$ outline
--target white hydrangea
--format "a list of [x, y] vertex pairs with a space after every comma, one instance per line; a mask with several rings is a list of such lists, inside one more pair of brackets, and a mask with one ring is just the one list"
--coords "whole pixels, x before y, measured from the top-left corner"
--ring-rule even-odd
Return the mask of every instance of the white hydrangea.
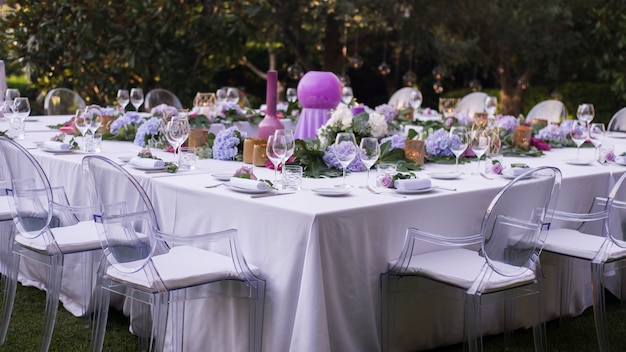
[[376, 112], [371, 112], [369, 116], [368, 122], [370, 127], [370, 132], [372, 136], [376, 138], [380, 138], [388, 135], [388, 127], [387, 122], [384, 115]]

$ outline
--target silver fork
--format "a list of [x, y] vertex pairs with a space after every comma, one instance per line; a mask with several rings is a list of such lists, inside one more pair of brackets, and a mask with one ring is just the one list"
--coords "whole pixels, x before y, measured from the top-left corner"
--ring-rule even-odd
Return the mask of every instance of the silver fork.
[[406, 196], [398, 194], [384, 192], [377, 190], [372, 187], [368, 185], [366, 188], [372, 193], [374, 194], [381, 195], [385, 195], [402, 198], [406, 198]]

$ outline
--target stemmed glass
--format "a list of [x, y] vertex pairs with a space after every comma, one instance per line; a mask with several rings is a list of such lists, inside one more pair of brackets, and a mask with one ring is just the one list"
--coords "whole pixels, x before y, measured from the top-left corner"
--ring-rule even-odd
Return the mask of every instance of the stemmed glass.
[[237, 104], [239, 100], [239, 92], [237, 88], [229, 87], [226, 91], [226, 102], [232, 104]]
[[20, 140], [24, 139], [24, 123], [25, 119], [30, 115], [31, 109], [30, 104], [28, 98], [24, 97], [16, 97], [13, 101], [11, 125], [15, 132], [14, 138]]
[[606, 133], [606, 129], [604, 124], [602, 123], [592, 123], [590, 127], [589, 134], [589, 138], [596, 150], [596, 158], [598, 153], [598, 149], [602, 143]]
[[450, 142], [449, 147], [450, 149], [456, 157], [455, 166], [456, 164], [455, 172], [458, 173], [458, 169], [459, 159], [461, 155], [465, 152], [468, 146], [469, 142], [469, 138], [466, 126], [453, 126], [450, 130], [449, 137], [450, 135]]
[[578, 106], [577, 113], [577, 117], [579, 121], [584, 121], [582, 122], [590, 123], [593, 119], [595, 115], [595, 112], [594, 105], [589, 103], [583, 103]]
[[180, 115], [172, 117], [166, 124], [165, 131], [165, 135], [166, 139], [171, 146], [174, 150], [175, 156], [175, 164], [179, 166], [179, 148], [185, 141], [188, 137], [190, 132], [190, 127], [187, 116], [181, 113]]
[[117, 93], [117, 97], [116, 98], [118, 103], [122, 108], [125, 111], [127, 105], [129, 104], [130, 100], [130, 96], [128, 90], [123, 89], [119, 89]]
[[296, 101], [297, 99], [297, 93], [296, 88], [288, 88], [286, 91], [286, 98], [288, 102], [292, 103]]
[[489, 96], [485, 98], [484, 106], [485, 110], [488, 114], [488, 117], [491, 118], [495, 116], [495, 113], [497, 109], [497, 97], [493, 96]]
[[227, 89], [225, 88], [221, 88], [216, 91], [216, 100], [218, 105], [220, 105], [226, 102], [227, 100]]
[[342, 92], [341, 99], [344, 104], [349, 105], [352, 101], [354, 97], [352, 88], [348, 86], [346, 86], [342, 88]]
[[91, 125], [91, 119], [88, 113], [88, 108], [79, 108], [76, 113], [74, 120], [74, 125], [77, 130], [81, 133], [83, 144], [83, 151], [85, 148], [85, 134], [89, 129]]
[[[274, 178], [273, 182], [276, 183], [278, 182], [277, 176], [278, 164], [279, 166], [283, 157], [282, 155], [278, 155], [274, 150], [275, 139], [274, 135], [269, 135], [268, 138], [266, 146], [266, 153], [267, 157], [272, 163], [273, 164], [275, 173], [274, 174]], [[279, 150], [284, 150], [284, 148], [280, 148], [280, 147], [276, 149]]]
[[14, 88], [10, 88], [6, 90], [5, 95], [5, 102], [11, 103], [12, 104], [15, 98], [20, 97], [20, 93], [19, 89]]
[[130, 99], [131, 103], [135, 108], [138, 113], [138, 111], [139, 107], [143, 104], [144, 100], [143, 90], [140, 88], [132, 88], [130, 92]]
[[422, 103], [423, 99], [422, 93], [418, 90], [413, 89], [415, 90], [412, 90], [409, 96], [409, 103], [411, 107], [413, 110], [413, 120], [415, 120], [417, 116], [417, 112]]
[[477, 158], [477, 174], [481, 174], [480, 163], [481, 157], [486, 153], [489, 148], [490, 141], [489, 132], [486, 128], [477, 128], [471, 131], [471, 137], [470, 142], [471, 148]]
[[370, 187], [369, 182], [370, 168], [375, 164], [378, 159], [380, 155], [380, 146], [377, 138], [371, 137], [365, 137], [361, 139], [359, 147], [359, 157], [364, 166], [367, 168], [367, 177], [365, 187], [366, 188]]
[[103, 118], [102, 114], [101, 107], [97, 105], [91, 105], [87, 107], [91, 120], [91, 124], [89, 125], [88, 132], [95, 134], [98, 129], [99, 129], [103, 122]]
[[282, 156], [281, 162], [283, 166], [282, 170], [284, 170], [284, 167], [289, 158], [292, 156], [295, 150], [295, 141], [294, 136], [292, 131], [288, 129], [279, 129], [275, 131], [274, 136], [275, 137], [274, 148], [275, 154]]
[[342, 185], [336, 187], [349, 188], [345, 181], [346, 171], [349, 164], [353, 161], [357, 154], [357, 148], [354, 134], [342, 132], [337, 134], [334, 147], [334, 154], [339, 163], [342, 165], [343, 173], [343, 180]]
[[585, 142], [589, 135], [589, 126], [586, 121], [580, 120], [575, 120], [572, 125], [572, 127], [570, 131], [570, 135], [572, 139], [577, 146], [577, 155], [576, 159], [579, 160], [580, 152], [580, 146]]

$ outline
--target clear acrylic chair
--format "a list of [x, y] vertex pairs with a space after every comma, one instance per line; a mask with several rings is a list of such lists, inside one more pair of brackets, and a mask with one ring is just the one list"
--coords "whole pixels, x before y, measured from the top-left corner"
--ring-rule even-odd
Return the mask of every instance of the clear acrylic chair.
[[485, 112], [485, 100], [488, 96], [488, 94], [481, 92], [473, 92], [464, 96], [460, 101], [456, 109], [457, 113], [464, 112], [473, 118], [475, 112]]
[[242, 298], [248, 301], [248, 351], [261, 351], [262, 328], [265, 294], [265, 281], [258, 276], [258, 269], [247, 263], [239, 247], [236, 229], [193, 236], [179, 236], [167, 234], [160, 230], [153, 206], [143, 188], [128, 172], [111, 160], [98, 156], [88, 156], [83, 159], [83, 167], [93, 187], [93, 202], [101, 207], [99, 213], [94, 216], [106, 251], [99, 272], [98, 307], [96, 311], [92, 341], [92, 350], [100, 352], [105, 334], [110, 292], [125, 296], [145, 309], [137, 316], [144, 317], [140, 324], [148, 334], [142, 337], [141, 346], [146, 349], [161, 351], [166, 343], [165, 334], [168, 321], [172, 330], [171, 351], [183, 351], [183, 324], [190, 324], [198, 329], [197, 324], [183, 321], [186, 301], [209, 297], [224, 296]]
[[535, 105], [528, 113], [526, 117], [526, 122], [529, 122], [535, 119], [541, 119], [545, 120], [549, 123], [559, 123], [567, 119], [568, 114], [566, 106], [560, 101], [556, 100], [545, 100]]
[[72, 264], [80, 276], [73, 284], [79, 286], [68, 290], [81, 290], [79, 295], [82, 299], [80, 315], [87, 317], [89, 310], [93, 284], [93, 262], [99, 263], [102, 251], [92, 216], [94, 210], [88, 207], [74, 207], [69, 204], [63, 188], [52, 188], [49, 181], [41, 167], [30, 153], [17, 143], [5, 137], [0, 137], [0, 167], [11, 181], [3, 191], [7, 193], [12, 216], [17, 230], [13, 241], [8, 241], [12, 246], [12, 255], [5, 260], [7, 273], [4, 293], [2, 314], [0, 318], [0, 344], [4, 343], [12, 311], [16, 291], [18, 272], [21, 258], [45, 265], [48, 271], [44, 285], [46, 292], [46, 304], [43, 333], [40, 342], [40, 351], [47, 351], [50, 345], [58, 308], [59, 299], [62, 289], [61, 284], [64, 270]]
[[[619, 277], [613, 272], [626, 267], [626, 229], [622, 226], [626, 220], [626, 174], [622, 174], [609, 193], [608, 198], [595, 198], [590, 212], [582, 214], [568, 212], [556, 211], [553, 217], [556, 220], [563, 220], [572, 222], [580, 226], [576, 229], [568, 228], [557, 228], [551, 229], [544, 246], [544, 251], [558, 254], [561, 260], [561, 314], [564, 315], [569, 306], [571, 278], [575, 268], [573, 264], [574, 259], [582, 260], [590, 264], [594, 317], [598, 342], [600, 351], [609, 351], [610, 347], [607, 332], [605, 301], [605, 281]], [[617, 293], [623, 301], [626, 294], [626, 278], [622, 270], [621, 292]], [[602, 225], [593, 227], [594, 223]]]
[[[381, 343], [383, 352], [393, 350], [392, 337], [396, 309], [395, 296], [402, 292], [405, 296], [409, 287], [415, 287], [420, 292], [464, 301], [464, 341], [469, 351], [482, 351], [482, 319], [481, 308], [488, 303], [503, 301], [505, 310], [505, 334], [506, 340], [513, 325], [511, 310], [513, 310], [512, 298], [534, 295], [536, 299], [531, 309], [535, 316], [533, 329], [535, 350], [540, 351], [546, 349], [545, 326], [541, 314], [539, 275], [540, 271], [538, 258], [551, 221], [550, 216], [557, 200], [561, 182], [561, 173], [556, 167], [541, 167], [527, 172], [514, 179], [498, 192], [491, 202], [484, 216], [479, 234], [462, 237], [451, 237], [430, 233], [414, 228], [409, 228], [399, 257], [388, 264], [389, 270], [381, 275]], [[431, 247], [432, 251], [424, 252], [425, 248]]]
[[75, 114], [79, 108], [84, 108], [86, 105], [85, 101], [81, 98], [79, 94], [67, 88], [54, 88], [47, 93], [44, 100], [44, 110], [46, 115], [68, 115]]
[[398, 110], [405, 109], [411, 107], [410, 100], [411, 94], [417, 89], [410, 87], [403, 87], [394, 92], [387, 103], [392, 106]]
[[149, 91], [146, 95], [144, 104], [146, 111], [151, 111], [151, 109], [161, 104], [166, 104], [170, 106], [176, 107], [178, 109], [182, 109], [183, 107], [179, 99], [175, 94], [168, 90], [160, 88], [156, 88]]
[[607, 131], [622, 132], [626, 132], [626, 107], [625, 107], [623, 108], [622, 108], [613, 115], [609, 122], [607, 126]]

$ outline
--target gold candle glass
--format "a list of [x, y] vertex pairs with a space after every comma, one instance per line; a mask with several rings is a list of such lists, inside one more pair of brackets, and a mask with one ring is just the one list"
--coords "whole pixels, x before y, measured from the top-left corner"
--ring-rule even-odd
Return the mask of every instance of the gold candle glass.
[[261, 167], [265, 167], [266, 163], [268, 160], [268, 158], [266, 154], [267, 141], [266, 140], [262, 140], [262, 142], [257, 144], [253, 144], [253, 159], [252, 163], [256, 166]]
[[531, 127], [522, 125], [520, 126], [516, 126], [514, 131], [513, 142], [513, 147], [519, 148], [527, 150], [530, 148], [530, 141], [532, 133]]
[[425, 149], [424, 141], [420, 140], [405, 140], [404, 156], [408, 159], [413, 161], [419, 164], [419, 165], [423, 165], [424, 161]]
[[208, 130], [206, 129], [191, 129], [190, 132], [187, 142], [187, 146], [196, 148], [201, 147], [205, 145], [208, 139]]
[[259, 138], [247, 138], [244, 140], [243, 157], [243, 162], [247, 164], [252, 164], [253, 162], [254, 146], [258, 144], [265, 143], [266, 141], [265, 139]]

